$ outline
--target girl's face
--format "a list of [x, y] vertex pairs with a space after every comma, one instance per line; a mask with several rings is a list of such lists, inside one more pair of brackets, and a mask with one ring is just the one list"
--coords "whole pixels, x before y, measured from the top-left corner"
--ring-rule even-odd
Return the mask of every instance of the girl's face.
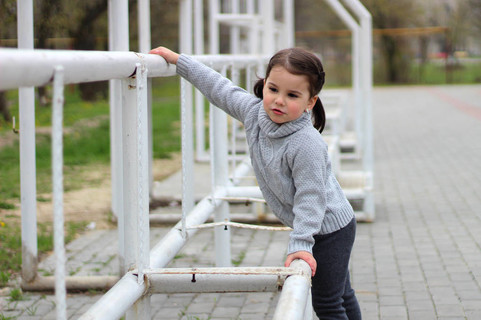
[[302, 75], [297, 75], [290, 73], [283, 67], [276, 66], [271, 69], [269, 76], [265, 80], [263, 91], [263, 105], [266, 112], [273, 122], [280, 124], [295, 120], [301, 116], [306, 110], [312, 110], [318, 96], [310, 97], [309, 88], [309, 84], [306, 76]]

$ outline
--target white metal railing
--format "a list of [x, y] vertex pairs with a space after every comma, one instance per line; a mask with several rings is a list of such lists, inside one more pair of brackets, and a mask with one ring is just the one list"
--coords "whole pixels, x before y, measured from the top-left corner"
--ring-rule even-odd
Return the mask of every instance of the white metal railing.
[[[0, 49], [0, 59], [3, 71], [0, 75], [0, 91], [28, 85], [33, 86], [45, 85], [53, 78], [54, 100], [52, 149], [54, 154], [53, 166], [55, 213], [56, 286], [57, 317], [63, 320], [66, 316], [66, 284], [63, 240], [62, 195], [62, 126], [63, 86], [70, 83], [106, 80], [113, 78], [121, 79], [122, 103], [123, 189], [121, 197], [123, 201], [123, 215], [118, 218], [124, 229], [119, 240], [124, 246], [124, 268], [129, 271], [81, 318], [88, 319], [116, 319], [131, 312], [131, 305], [139, 304], [139, 309], [145, 317], [149, 312], [149, 297], [144, 295], [145, 291], [162, 278], [157, 268], [164, 268], [197, 230], [189, 227], [204, 223], [211, 214], [215, 213], [217, 222], [229, 220], [228, 197], [250, 196], [252, 191], [245, 187], [236, 187], [228, 175], [227, 122], [226, 114], [216, 108], [211, 108], [211, 146], [213, 190], [211, 194], [189, 210], [184, 210], [182, 219], [153, 249], [149, 250], [149, 234], [147, 173], [147, 114], [146, 97], [147, 77], [174, 75], [175, 67], [167, 65], [161, 57], [130, 52], [63, 51]], [[239, 272], [252, 275], [242, 279], [241, 283], [255, 282], [261, 284], [281, 271], [294, 276], [284, 283], [284, 290], [289, 293], [290, 283], [296, 279], [297, 269], [310, 269], [304, 262], [299, 262], [302, 267], [296, 268], [257, 269], [254, 273], [249, 269], [237, 268]], [[216, 56], [196, 56], [216, 69], [224, 69], [227, 64], [234, 69], [241, 69], [259, 63], [259, 56]], [[182, 102], [182, 133], [184, 177], [188, 175], [194, 160], [193, 153], [186, 152], [186, 148], [193, 145], [193, 131], [186, 130], [191, 106]], [[230, 267], [230, 228], [226, 231], [223, 226], [216, 226], [216, 266]], [[298, 310], [297, 314], [303, 314], [308, 300], [305, 291], [309, 291], [310, 276], [303, 275], [301, 294], [293, 290], [291, 295], [300, 295], [293, 310]], [[241, 163], [232, 175], [239, 178], [249, 172], [245, 163]], [[191, 197], [189, 185], [193, 181], [184, 179], [183, 197]], [[184, 82], [185, 91], [191, 90]], [[19, 76], [16, 72], [28, 77]]]
[[[244, 162], [232, 167], [235, 179], [228, 178], [226, 115], [215, 108], [211, 110], [211, 158], [214, 163], [212, 177], [213, 192], [194, 207], [192, 185], [186, 177], [193, 173], [193, 129], [187, 125], [192, 120], [191, 95], [192, 90], [189, 84], [182, 82], [182, 119], [183, 191], [184, 207], [181, 221], [150, 251], [148, 243], [148, 187], [149, 170], [148, 141], [148, 77], [169, 76], [175, 74], [175, 68], [167, 65], [160, 57], [128, 52], [128, 17], [127, 0], [109, 2], [110, 49], [118, 52], [44, 51], [0, 49], [1, 72], [0, 77], [0, 90], [20, 88], [20, 101], [26, 102], [27, 107], [20, 108], [22, 191], [22, 210], [23, 277], [29, 284], [49, 282], [36, 276], [36, 241], [34, 134], [33, 86], [45, 85], [54, 79], [54, 93], [57, 98], [53, 116], [55, 144], [52, 148], [56, 155], [61, 149], [61, 124], [62, 90], [64, 84], [115, 79], [111, 81], [111, 116], [112, 138], [121, 140], [111, 145], [120, 145], [112, 154], [113, 176], [120, 172], [120, 183], [112, 183], [119, 188], [112, 192], [114, 214], [118, 212], [119, 228], [119, 256], [123, 267], [121, 274], [130, 269], [114, 287], [82, 318], [115, 319], [123, 315], [150, 318], [149, 299], [144, 295], [145, 290], [162, 278], [160, 268], [166, 265], [196, 231], [190, 226], [202, 224], [214, 212], [218, 224], [229, 216], [227, 200], [238, 197], [259, 197], [260, 191], [254, 187], [236, 187], [234, 182], [248, 171]], [[342, 0], [358, 18], [358, 24], [340, 4], [340, 0], [329, 0], [328, 3], [352, 31], [354, 65], [353, 74], [353, 87], [355, 94], [357, 144], [362, 147], [363, 171], [356, 175], [356, 180], [364, 180], [364, 186], [372, 186], [373, 172], [371, 106], [372, 68], [371, 16], [358, 0]], [[283, 46], [278, 31], [281, 25], [274, 20], [273, 1], [257, 2], [258, 7], [254, 9], [254, 0], [247, 0], [247, 13], [254, 23], [248, 26], [251, 47], [259, 47], [254, 53], [270, 54], [280, 47], [293, 45], [293, 0], [284, 0], [284, 27], [287, 42]], [[303, 276], [294, 274], [285, 281], [280, 303], [276, 311], [275, 319], [310, 318], [310, 305], [308, 301], [309, 269]], [[195, 37], [192, 36], [192, 0], [181, 0], [181, 52], [203, 54], [203, 39], [201, 9], [202, 1], [195, 0]], [[251, 68], [262, 67], [259, 56], [223, 56], [214, 55], [196, 57], [219, 71], [229, 65], [234, 82], [236, 73], [243, 68], [249, 75]], [[33, 49], [32, 0], [18, 0], [19, 24], [19, 46], [25, 49]], [[65, 283], [76, 283], [73, 277], [62, 279], [62, 235], [55, 235], [55, 248], [58, 253], [57, 306], [57, 318], [65, 319]], [[141, 0], [139, 4], [140, 50], [145, 53], [150, 47], [148, 32], [148, 0]], [[62, 214], [61, 201], [62, 187], [54, 181], [61, 181], [62, 157], [57, 155], [53, 165], [55, 210], [57, 216]], [[210, 43], [211, 53], [218, 53], [218, 24], [223, 17], [212, 11]], [[365, 200], [364, 211], [368, 221], [374, 217], [373, 193], [366, 188], [361, 195]], [[216, 251], [216, 264], [228, 266], [230, 261], [230, 249], [219, 247]], [[233, 48], [239, 48], [239, 28], [243, 25], [230, 22]], [[217, 226], [216, 242], [230, 243], [229, 234]], [[297, 269], [309, 268], [303, 261], [297, 261], [291, 265]], [[337, 130], [332, 140], [334, 145], [341, 145]], [[62, 219], [57, 219], [55, 229], [61, 230]], [[211, 0], [210, 9], [216, 6], [219, 0]], [[196, 102], [204, 99], [196, 92]], [[334, 167], [340, 168], [334, 155]], [[142, 273], [151, 283], [143, 282]], [[234, 4], [232, 14], [239, 14]], [[346, 193], [356, 193], [356, 188]], [[268, 271], [259, 269], [260, 274]], [[137, 308], [129, 309], [135, 303]]]

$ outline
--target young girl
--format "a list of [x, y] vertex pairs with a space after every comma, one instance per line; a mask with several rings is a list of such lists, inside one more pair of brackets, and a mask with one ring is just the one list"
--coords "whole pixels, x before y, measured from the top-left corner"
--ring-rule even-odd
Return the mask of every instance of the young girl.
[[272, 57], [267, 67], [265, 79], [258, 80], [254, 87], [255, 96], [235, 85], [215, 71], [185, 55], [180, 55], [164, 47], [159, 47], [149, 52], [161, 56], [169, 63], [177, 65], [177, 73], [192, 83], [215, 105], [244, 124], [252, 163], [260, 188], [267, 203], [276, 216], [293, 230], [290, 235], [285, 266], [289, 266], [294, 259], [301, 259], [307, 262], [312, 270], [312, 301], [314, 310], [320, 319], [361, 319], [361, 312], [353, 289], [350, 284], [348, 266], [350, 255], [354, 240], [356, 224], [353, 211], [331, 170], [326, 144], [321, 135], [325, 122], [324, 110], [318, 95], [324, 83], [324, 72], [321, 62], [314, 54], [299, 48], [281, 50]]

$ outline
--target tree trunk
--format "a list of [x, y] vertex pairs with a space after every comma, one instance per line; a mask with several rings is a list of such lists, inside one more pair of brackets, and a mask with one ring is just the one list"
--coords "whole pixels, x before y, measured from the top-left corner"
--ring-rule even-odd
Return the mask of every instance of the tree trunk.
[[[69, 32], [71, 36], [74, 39], [73, 44], [73, 50], [92, 50], [96, 49], [96, 42], [95, 21], [104, 13], [105, 13], [108, 7], [108, 1], [104, 0], [101, 0], [88, 7], [85, 11], [83, 16], [80, 21], [78, 28]], [[106, 82], [97, 82], [93, 83], [83, 83], [79, 84], [80, 94], [82, 99], [88, 101], [96, 101], [99, 95], [106, 97], [107, 95], [108, 86]]]
[[0, 92], [0, 112], [2, 115], [4, 120], [8, 122], [12, 120], [7, 104], [6, 98], [5, 96], [5, 92], [1, 91], [3, 92]]

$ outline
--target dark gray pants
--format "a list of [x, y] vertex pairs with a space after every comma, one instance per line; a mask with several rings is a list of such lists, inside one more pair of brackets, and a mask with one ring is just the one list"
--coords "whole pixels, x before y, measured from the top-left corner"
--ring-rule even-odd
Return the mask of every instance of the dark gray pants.
[[313, 255], [317, 263], [316, 275], [312, 279], [312, 302], [314, 310], [320, 320], [342, 319], [357, 320], [361, 320], [361, 313], [359, 305], [353, 289], [351, 288], [349, 272], [348, 268], [350, 256], [355, 237], [356, 223], [354, 218], [347, 226], [333, 233], [326, 235], [319, 235], [314, 237], [315, 241], [313, 248]]

